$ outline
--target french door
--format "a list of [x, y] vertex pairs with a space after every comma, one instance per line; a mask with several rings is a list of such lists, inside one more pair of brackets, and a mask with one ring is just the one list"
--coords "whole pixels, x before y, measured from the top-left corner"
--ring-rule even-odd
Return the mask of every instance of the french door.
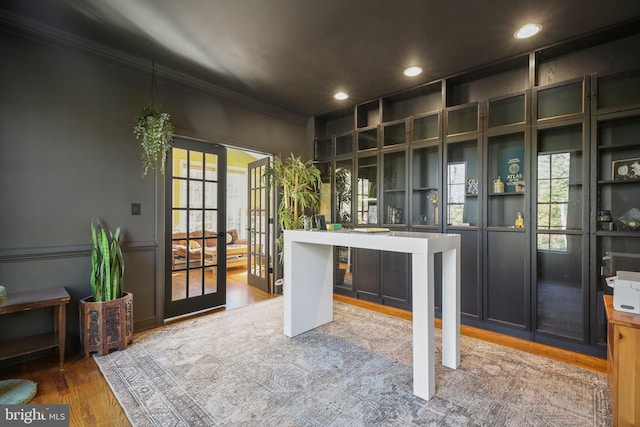
[[226, 294], [226, 149], [219, 145], [176, 138], [165, 172], [166, 188], [166, 249], [165, 318], [171, 317], [226, 304]]
[[266, 292], [270, 292], [271, 264], [271, 250], [272, 242], [271, 238], [273, 222], [270, 216], [272, 199], [270, 189], [269, 180], [263, 175], [269, 165], [270, 157], [259, 160], [248, 164], [248, 212], [249, 218], [248, 243], [249, 247], [248, 254], [248, 267], [247, 278], [248, 284], [256, 287]]

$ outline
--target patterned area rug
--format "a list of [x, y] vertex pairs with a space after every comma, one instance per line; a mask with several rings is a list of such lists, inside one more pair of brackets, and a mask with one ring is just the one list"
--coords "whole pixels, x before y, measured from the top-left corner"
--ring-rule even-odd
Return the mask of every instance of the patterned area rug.
[[95, 359], [133, 425], [142, 426], [409, 426], [611, 426], [611, 408], [606, 376], [559, 362], [463, 336], [461, 340], [461, 367], [456, 371], [440, 365], [440, 331], [436, 328], [436, 395], [429, 402], [412, 395], [412, 323], [335, 301], [334, 322], [294, 338], [284, 337], [282, 297], [246, 307], [192, 319], [136, 335], [134, 342], [128, 349]]

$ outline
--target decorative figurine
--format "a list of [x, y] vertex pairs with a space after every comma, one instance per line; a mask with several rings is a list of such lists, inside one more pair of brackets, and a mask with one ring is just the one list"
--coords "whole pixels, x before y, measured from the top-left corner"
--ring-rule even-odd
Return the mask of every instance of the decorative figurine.
[[515, 227], [518, 228], [524, 228], [524, 221], [520, 212], [519, 213], [518, 211], [517, 216], [515, 223]]
[[439, 224], [438, 207], [438, 194], [437, 190], [431, 190], [430, 194], [430, 198], [432, 205], [433, 203], [434, 211], [434, 222], [432, 222], [436, 225]]
[[499, 177], [495, 180], [494, 181], [494, 193], [504, 193], [504, 182], [502, 181], [500, 176], [497, 176]]

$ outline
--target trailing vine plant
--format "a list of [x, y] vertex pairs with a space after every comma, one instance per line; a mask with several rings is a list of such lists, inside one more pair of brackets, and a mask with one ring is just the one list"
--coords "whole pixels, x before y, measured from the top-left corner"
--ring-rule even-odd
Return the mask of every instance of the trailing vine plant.
[[155, 171], [159, 162], [160, 164], [160, 170], [164, 174], [167, 157], [173, 145], [174, 128], [170, 121], [170, 115], [167, 113], [162, 113], [157, 110], [153, 103], [153, 93], [156, 89], [155, 74], [155, 67], [153, 64], [149, 104], [143, 108], [136, 118], [134, 128], [134, 133], [137, 139], [141, 141], [142, 150], [143, 178], [150, 171]]
[[134, 129], [134, 133], [137, 139], [141, 140], [142, 152], [142, 160], [144, 169], [143, 177], [150, 171], [156, 170], [157, 164], [160, 163], [160, 170], [164, 174], [167, 157], [172, 147], [173, 141], [173, 126], [170, 121], [170, 117], [168, 113], [159, 113], [151, 104], [144, 107], [136, 119]]

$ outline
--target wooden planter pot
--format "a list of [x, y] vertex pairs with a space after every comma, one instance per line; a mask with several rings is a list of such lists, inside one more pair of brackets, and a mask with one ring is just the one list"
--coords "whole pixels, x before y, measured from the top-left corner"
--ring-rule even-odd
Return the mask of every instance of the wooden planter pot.
[[103, 302], [94, 302], [92, 296], [80, 300], [80, 320], [82, 352], [88, 357], [90, 353], [95, 352], [102, 356], [113, 350], [124, 350], [132, 342], [133, 332], [133, 293], [123, 293], [123, 296], [115, 300]]

